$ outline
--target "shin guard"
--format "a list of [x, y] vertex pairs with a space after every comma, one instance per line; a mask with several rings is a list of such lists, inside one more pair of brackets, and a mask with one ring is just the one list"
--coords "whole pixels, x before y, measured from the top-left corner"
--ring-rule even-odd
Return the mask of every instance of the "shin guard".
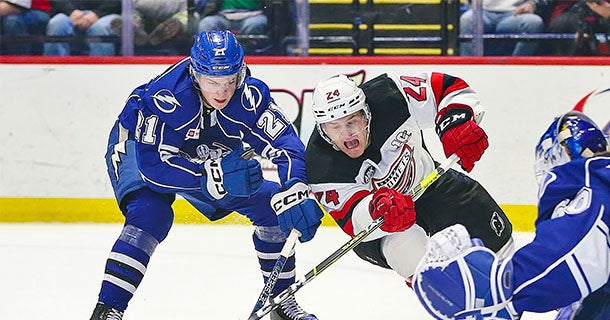
[[[270, 227], [265, 227], [257, 226], [253, 236], [253, 241], [265, 283], [267, 281], [279, 256], [286, 239], [278, 226]], [[294, 251], [292, 251], [282, 271], [279, 275], [277, 282], [271, 294], [278, 294], [295, 282], [295, 256]]]

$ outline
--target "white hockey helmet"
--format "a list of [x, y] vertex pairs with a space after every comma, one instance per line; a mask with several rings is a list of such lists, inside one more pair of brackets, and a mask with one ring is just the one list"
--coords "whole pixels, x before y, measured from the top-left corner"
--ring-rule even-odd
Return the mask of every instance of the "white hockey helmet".
[[312, 108], [317, 130], [323, 138], [337, 149], [337, 148], [322, 128], [322, 124], [353, 114], [361, 110], [363, 111], [367, 120], [367, 141], [370, 133], [370, 124], [371, 116], [369, 108], [365, 101], [366, 97], [362, 89], [351, 79], [343, 74], [319, 82], [315, 88], [313, 94], [313, 101]]

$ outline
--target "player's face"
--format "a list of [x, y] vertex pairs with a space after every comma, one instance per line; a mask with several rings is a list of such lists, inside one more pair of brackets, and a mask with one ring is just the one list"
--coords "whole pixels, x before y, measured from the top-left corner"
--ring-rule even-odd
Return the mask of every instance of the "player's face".
[[214, 108], [219, 110], [224, 108], [232, 97], [236, 90], [237, 80], [237, 75], [214, 77], [200, 75], [198, 79], [199, 86], [203, 96], [208, 103]]
[[368, 145], [367, 135], [367, 120], [363, 111], [358, 112], [333, 121], [322, 124], [322, 128], [334, 144], [343, 152], [352, 158], [357, 158], [363, 154]]

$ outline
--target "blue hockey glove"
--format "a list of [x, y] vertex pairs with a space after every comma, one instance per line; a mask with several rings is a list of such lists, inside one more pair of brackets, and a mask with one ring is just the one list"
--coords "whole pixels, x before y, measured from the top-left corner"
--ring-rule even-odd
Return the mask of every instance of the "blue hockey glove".
[[303, 182], [295, 178], [291, 178], [281, 190], [272, 197], [270, 203], [272, 208], [277, 213], [280, 228], [287, 238], [292, 228], [296, 229], [301, 233], [300, 242], [307, 242], [313, 238], [317, 229], [321, 224], [321, 220], [323, 216], [323, 212], [316, 199], [310, 196], [310, 187]]
[[430, 238], [427, 252], [415, 271], [413, 287], [418, 298], [427, 311], [437, 319], [486, 319], [490, 318], [512, 320], [519, 318], [510, 303], [513, 291], [512, 264], [511, 260], [501, 260], [490, 250], [482, 245], [480, 240], [472, 242], [466, 229], [461, 225], [453, 225], [437, 233]]
[[236, 197], [249, 197], [258, 191], [263, 182], [262, 171], [260, 164], [257, 160], [251, 159], [243, 159], [248, 157], [242, 157], [242, 150], [236, 150], [219, 159], [210, 160], [204, 161], [204, 168], [205, 174], [201, 180], [201, 186], [203, 194], [209, 198], [218, 200], [223, 198], [226, 194]]

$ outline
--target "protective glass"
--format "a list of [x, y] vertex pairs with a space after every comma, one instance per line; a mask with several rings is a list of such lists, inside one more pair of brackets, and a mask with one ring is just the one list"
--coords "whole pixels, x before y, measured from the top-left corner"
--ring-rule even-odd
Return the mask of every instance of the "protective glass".
[[363, 111], [360, 111], [352, 115], [344, 117], [347, 119], [341, 119], [321, 124], [321, 126], [324, 131], [331, 139], [336, 140], [338, 138], [342, 138], [359, 134], [362, 131], [367, 129], [368, 123], [367, 119]]
[[570, 156], [567, 151], [561, 144], [549, 141], [546, 143], [551, 143], [552, 145], [545, 149], [541, 149], [537, 150], [536, 155], [536, 161], [534, 167], [537, 182], [541, 183], [543, 179], [550, 170], [555, 166], [569, 162], [571, 160]]
[[565, 137], [560, 140], [561, 125], [567, 114], [557, 117], [542, 136], [535, 150], [535, 160], [534, 169], [537, 182], [541, 183], [546, 174], [555, 166], [569, 162], [572, 158], [568, 151], [562, 143]]

